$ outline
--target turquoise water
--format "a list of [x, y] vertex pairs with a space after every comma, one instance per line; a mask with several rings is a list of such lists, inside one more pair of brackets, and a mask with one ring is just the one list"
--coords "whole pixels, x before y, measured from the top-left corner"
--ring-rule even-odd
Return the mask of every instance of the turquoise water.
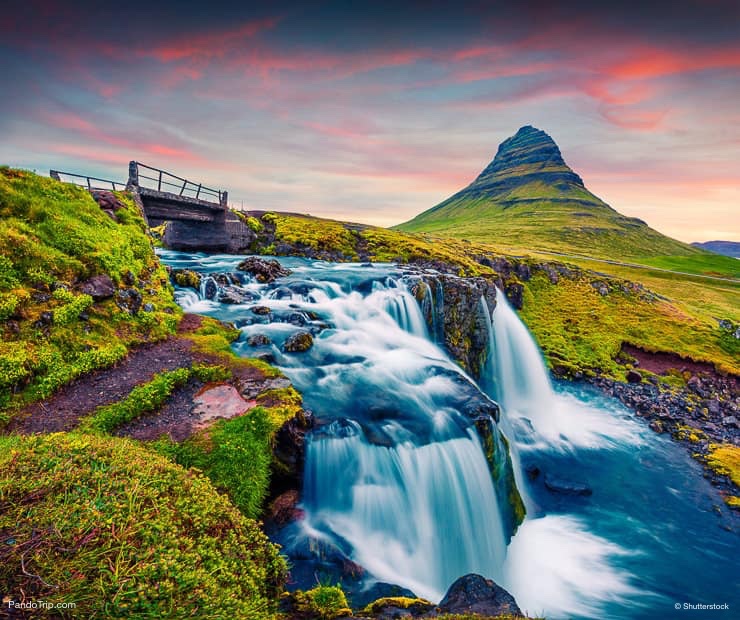
[[[499, 495], [490, 478], [480, 444], [463, 412], [468, 401], [487, 398], [434, 341], [399, 269], [390, 265], [335, 265], [310, 260], [279, 259], [295, 272], [269, 286], [241, 277], [240, 285], [254, 300], [242, 305], [221, 304], [188, 290], [177, 290], [178, 301], [188, 310], [235, 322], [244, 334], [233, 347], [240, 354], [269, 353], [305, 396], [305, 402], [321, 420], [308, 445], [303, 504], [308, 516], [294, 536], [333, 542], [378, 580], [399, 584], [437, 601], [451, 582], [463, 573], [480, 572], [511, 590], [523, 610], [553, 618], [605, 618], [740, 617], [737, 523], [684, 449], [651, 432], [616, 402], [573, 384], [550, 385], [538, 350], [512, 310], [501, 303], [494, 313], [491, 339], [493, 364], [480, 386], [503, 405], [501, 426], [512, 443], [519, 485], [528, 507], [528, 518], [510, 542], [502, 524]], [[163, 251], [162, 257], [170, 266], [206, 272], [232, 272], [240, 257], [194, 255]], [[315, 332], [315, 344], [307, 354], [282, 354], [281, 343], [298, 329]], [[590, 487], [590, 497], [555, 494], [544, 486], [545, 475]], [[730, 611], [674, 609], [684, 603], [729, 604]], [[274, 345], [257, 350], [245, 343], [248, 335], [268, 334]], [[250, 312], [255, 303], [272, 308], [267, 318]], [[525, 472], [534, 466], [542, 473], [532, 480]]]

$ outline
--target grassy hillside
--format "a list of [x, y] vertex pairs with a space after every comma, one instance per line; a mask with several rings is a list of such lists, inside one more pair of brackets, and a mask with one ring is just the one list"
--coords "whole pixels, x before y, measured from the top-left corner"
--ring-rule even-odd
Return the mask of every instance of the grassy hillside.
[[402, 231], [431, 233], [437, 236], [465, 239], [507, 247], [514, 252], [542, 250], [638, 263], [682, 271], [740, 277], [740, 264], [727, 257], [722, 257], [668, 237], [651, 228], [641, 220], [620, 214], [588, 190], [581, 179], [565, 163], [557, 146], [545, 132], [525, 126], [514, 136], [503, 142], [494, 160], [470, 185], [443, 202], [395, 228]]
[[[123, 194], [117, 195], [120, 205], [113, 218], [104, 212], [84, 189], [2, 166], [0, 173], [0, 303], [0, 410], [43, 398], [81, 374], [110, 365], [124, 357], [132, 344], [161, 339], [174, 331], [181, 312], [173, 299], [167, 273], [156, 258], [142, 217], [130, 198]], [[80, 289], [93, 275], [110, 277], [111, 289], [105, 299], [96, 300]]]

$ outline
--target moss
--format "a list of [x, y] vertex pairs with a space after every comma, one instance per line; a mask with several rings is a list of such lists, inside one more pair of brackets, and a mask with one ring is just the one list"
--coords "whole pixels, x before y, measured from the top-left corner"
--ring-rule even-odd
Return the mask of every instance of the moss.
[[278, 552], [253, 521], [244, 517], [202, 476], [186, 470], [126, 439], [61, 433], [43, 436], [0, 436], [0, 529], [3, 539], [0, 581], [15, 600], [30, 599], [75, 603], [75, 617], [96, 618], [125, 617], [151, 618], [204, 616], [266, 619], [275, 617], [273, 602], [282, 589], [286, 568]]
[[682, 424], [678, 424], [674, 434], [677, 439], [682, 440], [689, 441], [692, 443], [698, 443], [703, 440], [707, 439], [705, 433], [701, 430], [691, 426]]
[[393, 607], [401, 609], [408, 609], [432, 607], [432, 603], [424, 599], [407, 597], [383, 597], [367, 605], [363, 610], [364, 613], [373, 614], [381, 612], [385, 607]]
[[349, 608], [346, 597], [340, 586], [334, 586], [322, 585], [307, 591], [298, 591], [294, 593], [294, 598], [296, 605], [296, 611], [309, 617], [324, 620], [334, 620], [334, 619], [352, 615], [352, 610]]
[[735, 485], [740, 487], [740, 447], [729, 444], [711, 444], [709, 454], [706, 458], [707, 465], [716, 473], [721, 475], [728, 476]]
[[200, 286], [201, 278], [200, 274], [191, 270], [183, 269], [185, 270], [179, 270], [174, 273], [173, 277], [177, 285], [183, 287], [189, 287], [197, 290]]
[[218, 489], [228, 494], [232, 501], [245, 515], [255, 518], [261, 514], [264, 501], [267, 495], [270, 477], [270, 467], [272, 459], [271, 438], [275, 430], [267, 410], [262, 407], [255, 407], [246, 414], [229, 420], [220, 420], [206, 430], [197, 433], [178, 446], [169, 447], [170, 454], [180, 464], [186, 467], [195, 467], [204, 472]]
[[[129, 196], [122, 193], [115, 194], [123, 207], [116, 211], [117, 223], [104, 213], [84, 189], [26, 172], [0, 167], [0, 234], [4, 241], [0, 250], [0, 327], [3, 342], [0, 348], [0, 367], [14, 366], [12, 372], [0, 373], [0, 405], [6, 418], [28, 403], [48, 396], [61, 386], [87, 372], [110, 365], [125, 356], [130, 346], [167, 337], [175, 331], [181, 311], [175, 303], [166, 271], [155, 256], [142, 216]], [[144, 304], [153, 304], [154, 312], [139, 312], [135, 317], [112, 299], [95, 303], [89, 296], [76, 293], [76, 287], [88, 277], [106, 273], [121, 287], [137, 288]], [[41, 320], [50, 312], [53, 320]]]

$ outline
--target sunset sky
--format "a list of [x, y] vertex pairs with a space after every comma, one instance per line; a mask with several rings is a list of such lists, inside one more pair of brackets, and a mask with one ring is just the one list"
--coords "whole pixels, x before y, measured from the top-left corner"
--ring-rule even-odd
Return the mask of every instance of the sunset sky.
[[740, 241], [740, 3], [736, 0], [653, 2], [558, 2], [432, 2], [198, 3], [128, 1], [114, 4], [9, 0], [0, 13], [0, 65], [4, 86], [0, 104], [0, 162], [48, 173], [50, 167], [125, 180], [128, 160], [135, 159], [226, 189], [236, 207], [294, 211], [384, 225], [399, 223], [434, 205], [469, 183], [492, 158], [499, 143], [527, 123], [547, 131], [591, 190], [620, 212], [641, 218], [660, 231], [686, 241], [721, 239]]

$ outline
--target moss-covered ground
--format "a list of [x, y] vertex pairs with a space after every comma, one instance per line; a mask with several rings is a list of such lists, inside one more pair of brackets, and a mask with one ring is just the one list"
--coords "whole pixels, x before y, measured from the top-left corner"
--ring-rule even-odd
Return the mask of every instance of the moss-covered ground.
[[0, 593], [15, 600], [43, 600], [76, 605], [68, 616], [91, 618], [147, 618], [226, 617], [264, 619], [274, 617], [274, 602], [281, 590], [287, 567], [274, 546], [270, 544], [255, 522], [245, 517], [215, 490], [208, 479], [192, 470], [187, 470], [127, 439], [70, 433], [39, 436], [0, 436]]
[[[0, 301], [0, 416], [7, 418], [10, 412], [30, 402], [47, 397], [62, 385], [85, 373], [114, 364], [125, 356], [131, 346], [164, 338], [173, 333], [181, 312], [174, 302], [166, 271], [155, 257], [143, 218], [131, 199], [123, 193], [117, 195], [122, 207], [115, 212], [116, 222], [104, 212], [84, 189], [14, 169], [0, 167]], [[119, 291], [134, 290], [141, 298], [140, 308], [134, 313], [115, 297], [98, 302], [79, 291], [79, 284], [95, 275], [108, 275]]]

